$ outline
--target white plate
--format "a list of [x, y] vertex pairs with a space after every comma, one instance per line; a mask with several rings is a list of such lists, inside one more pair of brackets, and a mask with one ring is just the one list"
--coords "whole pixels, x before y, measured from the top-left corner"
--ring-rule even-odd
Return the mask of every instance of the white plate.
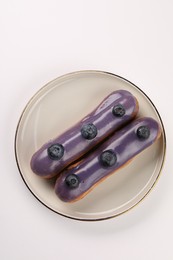
[[[165, 148], [166, 144], [165, 135], [163, 124], [158, 112], [149, 98], [136, 86], [123, 78], [110, 73], [98, 71], [80, 71], [65, 75], [54, 80], [39, 90], [29, 102], [21, 115], [16, 132], [15, 147], [16, 158], [19, 170], [24, 181], [27, 186], [37, 199], [50, 209], [58, 213], [71, 218], [83, 220], [98, 220], [105, 219], [116, 216], [125, 212], [141, 201], [151, 189], [160, 175], [165, 155]], [[54, 180], [45, 180], [35, 175], [30, 168], [30, 160], [34, 152], [47, 141], [55, 137], [80, 120], [87, 114], [93, 110], [108, 94], [119, 89], [124, 89], [129, 91], [136, 96], [139, 102], [139, 115], [152, 117], [161, 123], [162, 131], [162, 136], [156, 143], [136, 157], [131, 163], [121, 169], [101, 183], [91, 192], [84, 198], [77, 202], [71, 203], [65, 203], [59, 200], [54, 191]]]

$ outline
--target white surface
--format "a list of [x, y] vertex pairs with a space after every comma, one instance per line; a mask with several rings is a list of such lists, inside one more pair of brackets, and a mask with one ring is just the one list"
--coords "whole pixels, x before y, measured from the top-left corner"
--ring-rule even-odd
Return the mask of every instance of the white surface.
[[[0, 246], [1, 244], [0, 259], [6, 260], [37, 259], [50, 260], [59, 259], [95, 259], [146, 260], [161, 259], [172, 260], [173, 256], [172, 248], [173, 216], [173, 176], [172, 171], [173, 167], [172, 152], [173, 143], [172, 134], [173, 127], [172, 114], [172, 94], [173, 50], [173, 18], [172, 14], [173, 2], [168, 0], [124, 1], [109, 0], [105, 1], [90, 0], [58, 1], [34, 1], [8, 0], [0, 2], [0, 77], [1, 99], [0, 105], [1, 115], [1, 144], [0, 148], [1, 160], [1, 178], [0, 199], [1, 205], [0, 218], [1, 222]], [[122, 216], [111, 220], [91, 223], [74, 221], [57, 215], [50, 211], [36, 200], [25, 186], [18, 172], [15, 162], [13, 144], [16, 125], [23, 108], [31, 96], [43, 85], [61, 74], [82, 69], [96, 69], [108, 71], [118, 74], [132, 81], [146, 92], [155, 104], [161, 115], [165, 125], [167, 136], [167, 156], [161, 177], [155, 188], [143, 202], [135, 208]]]

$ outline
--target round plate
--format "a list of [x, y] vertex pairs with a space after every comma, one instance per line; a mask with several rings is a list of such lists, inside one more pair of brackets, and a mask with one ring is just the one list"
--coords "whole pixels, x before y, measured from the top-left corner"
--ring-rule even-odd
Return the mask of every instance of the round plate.
[[[98, 220], [105, 219], [116, 216], [125, 212], [141, 201], [151, 189], [160, 175], [164, 159], [166, 142], [165, 141], [165, 134], [163, 124], [159, 114], [152, 102], [140, 89], [130, 82], [121, 77], [110, 73], [98, 71], [79, 71], [62, 76], [52, 81], [37, 92], [27, 105], [22, 114], [17, 127], [15, 142], [15, 151], [18, 167], [24, 182], [37, 199], [50, 209], [58, 213], [71, 218], [82, 220]], [[131, 163], [119, 170], [102, 182], [84, 198], [79, 201], [72, 203], [67, 203], [63, 202], [55, 195], [54, 188], [55, 179], [51, 180], [46, 180], [39, 177], [33, 173], [30, 167], [30, 160], [34, 152], [41, 147], [44, 143], [57, 136], [80, 120], [90, 112], [110, 93], [119, 89], [124, 89], [129, 91], [138, 99], [139, 105], [139, 117], [148, 116], [155, 118], [160, 124], [162, 129], [162, 136], [158, 141], [133, 159]]]

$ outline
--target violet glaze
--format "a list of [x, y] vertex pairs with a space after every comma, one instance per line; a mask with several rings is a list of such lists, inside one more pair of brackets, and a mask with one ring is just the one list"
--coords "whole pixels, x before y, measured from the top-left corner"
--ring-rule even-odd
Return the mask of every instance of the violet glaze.
[[[118, 129], [131, 120], [135, 117], [138, 111], [138, 104], [135, 97], [129, 92], [124, 90], [120, 90], [118, 91], [112, 92], [109, 96], [105, 98], [97, 108], [78, 123], [66, 131], [56, 138], [43, 145], [32, 157], [31, 162], [31, 168], [33, 172], [42, 177], [48, 178], [52, 177], [56, 175], [66, 167], [73, 162], [78, 159], [96, 145], [109, 135], [114, 131]], [[52, 160], [48, 154], [48, 149], [52, 145], [57, 143], [63, 146], [64, 149], [62, 158], [56, 160]], [[94, 124], [97, 130], [97, 134], [94, 139], [89, 140], [85, 139], [81, 133], [81, 128], [87, 124]], [[125, 114], [122, 116], [115, 116], [112, 111], [116, 105], [122, 105], [125, 110]]]
[[[62, 173], [59, 177], [56, 182], [55, 189], [56, 194], [62, 201], [67, 202], [75, 201], [85, 196], [90, 190], [93, 186], [125, 164], [134, 157], [148, 147], [153, 144], [160, 135], [160, 126], [154, 119], [150, 118], [143, 118], [135, 120], [117, 132], [106, 141], [102, 144], [92, 153], [87, 157], [82, 160], [77, 166], [73, 166]], [[101, 156], [103, 152], [111, 150], [116, 156], [113, 166], [107, 167], [104, 166], [101, 160]], [[66, 178], [70, 175], [76, 175], [79, 181], [77, 188], [69, 188], [66, 182]], [[142, 126], [146, 126], [149, 130], [149, 135], [143, 139], [137, 135], [137, 130]]]

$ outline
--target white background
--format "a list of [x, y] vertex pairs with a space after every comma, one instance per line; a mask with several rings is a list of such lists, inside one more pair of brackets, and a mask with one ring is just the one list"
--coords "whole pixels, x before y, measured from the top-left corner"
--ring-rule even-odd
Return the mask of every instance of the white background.
[[[172, 234], [173, 230], [173, 163], [172, 154], [173, 140], [172, 91], [173, 79], [173, 2], [169, 0], [130, 0], [84, 0], [32, 0], [28, 1], [20, 0], [0, 0], [0, 7], [0, 105], [1, 116], [0, 133], [1, 176], [0, 187], [0, 260], [21, 260], [40, 259], [44, 260], [65, 259], [84, 259], [153, 260], [173, 260]], [[94, 69], [108, 71], [125, 77], [140, 87], [153, 100], [161, 115], [166, 129], [167, 139], [167, 155], [163, 171], [158, 183], [146, 199], [131, 211], [117, 218], [99, 222], [83, 222], [67, 219], [52, 212], [37, 201], [25, 186], [19, 174], [15, 161], [13, 144], [16, 126], [20, 115], [28, 100], [45, 84], [60, 75], [77, 70]]]

